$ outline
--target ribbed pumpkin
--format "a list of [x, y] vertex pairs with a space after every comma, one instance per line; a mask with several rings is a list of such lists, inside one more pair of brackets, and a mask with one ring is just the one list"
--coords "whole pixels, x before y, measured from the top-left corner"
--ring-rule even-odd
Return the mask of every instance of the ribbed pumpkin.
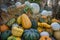
[[37, 29], [38, 25], [38, 24], [37, 20], [33, 19], [31, 19], [32, 27], [33, 28]]
[[35, 29], [28, 29], [30, 30], [25, 30], [23, 35], [23, 39], [26, 40], [39, 40], [39, 34], [37, 30]]
[[2, 26], [1, 24], [1, 32], [3, 32], [9, 29], [7, 25], [3, 24]]
[[18, 27], [12, 27], [12, 35], [20, 37], [22, 36], [24, 30], [22, 28]]
[[17, 20], [14, 18], [11, 19], [5, 24], [8, 25], [9, 27], [12, 26], [12, 24]]
[[22, 14], [22, 24], [23, 28], [27, 29], [31, 28], [31, 24], [32, 26], [31, 22], [29, 18], [26, 14]]
[[21, 40], [21, 38], [19, 37], [11, 36], [6, 39], [8, 40]]
[[48, 36], [43, 36], [38, 40], [53, 40]]

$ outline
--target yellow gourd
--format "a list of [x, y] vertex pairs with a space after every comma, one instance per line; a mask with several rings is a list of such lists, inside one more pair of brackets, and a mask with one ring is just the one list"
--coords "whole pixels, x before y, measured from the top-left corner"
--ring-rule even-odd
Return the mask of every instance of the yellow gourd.
[[17, 23], [20, 24], [21, 24], [21, 17], [20, 15], [17, 19]]
[[32, 23], [31, 22], [29, 18], [26, 14], [22, 14], [22, 24], [23, 28], [27, 29], [31, 28]]
[[12, 27], [12, 35], [16, 36], [21, 37], [24, 31], [21, 27]]

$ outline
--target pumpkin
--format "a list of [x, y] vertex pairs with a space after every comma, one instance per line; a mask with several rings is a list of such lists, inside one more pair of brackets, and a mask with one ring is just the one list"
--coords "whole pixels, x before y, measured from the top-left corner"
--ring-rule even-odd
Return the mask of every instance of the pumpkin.
[[51, 26], [50, 25], [46, 23], [42, 23], [38, 22], [38, 26], [46, 28], [51, 28]]
[[6, 31], [1, 33], [1, 39], [3, 40], [7, 40], [7, 38], [11, 35], [11, 31], [9, 30]]
[[43, 28], [39, 27], [37, 29], [39, 33], [43, 31]]
[[3, 32], [9, 29], [7, 25], [3, 24], [2, 26], [1, 24], [1, 32]]
[[38, 24], [37, 20], [33, 19], [31, 19], [32, 27], [33, 28], [37, 29], [38, 25]]
[[17, 20], [14, 18], [11, 19], [5, 24], [8, 25], [9, 27], [12, 26], [12, 24]]
[[20, 24], [21, 24], [21, 17], [20, 15], [17, 19], [17, 23]]
[[53, 40], [49, 37], [49, 33], [45, 31], [44, 31], [40, 33], [41, 37], [39, 40]]
[[24, 30], [22, 28], [18, 27], [12, 27], [12, 35], [20, 37], [22, 36]]
[[31, 26], [32, 24], [30, 20], [26, 14], [22, 14], [22, 24], [23, 28], [27, 29], [31, 28]]
[[21, 40], [21, 38], [19, 37], [11, 36], [6, 39], [8, 40]]
[[39, 36], [39, 32], [35, 29], [27, 29], [29, 30], [25, 30], [23, 35], [23, 39], [26, 40], [38, 40], [40, 35]]
[[53, 40], [48, 36], [43, 36], [38, 40]]

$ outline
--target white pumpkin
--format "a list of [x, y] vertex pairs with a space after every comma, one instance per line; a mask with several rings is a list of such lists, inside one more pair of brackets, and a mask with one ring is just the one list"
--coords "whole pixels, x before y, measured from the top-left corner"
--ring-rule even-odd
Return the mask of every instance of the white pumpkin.
[[60, 29], [60, 25], [56, 22], [55, 22], [51, 24], [52, 29], [55, 30], [59, 30]]
[[39, 5], [36, 3], [31, 3], [32, 11], [34, 14], [39, 13], [40, 9]]
[[20, 2], [16, 2], [15, 5], [17, 8], [21, 6], [23, 4]]
[[46, 16], [48, 16], [48, 11], [47, 10], [43, 10], [41, 13], [41, 15]]
[[25, 6], [26, 4], [29, 8], [31, 6], [29, 1], [25, 1]]
[[49, 33], [45, 31], [44, 31], [39, 34], [42, 36], [49, 36]]

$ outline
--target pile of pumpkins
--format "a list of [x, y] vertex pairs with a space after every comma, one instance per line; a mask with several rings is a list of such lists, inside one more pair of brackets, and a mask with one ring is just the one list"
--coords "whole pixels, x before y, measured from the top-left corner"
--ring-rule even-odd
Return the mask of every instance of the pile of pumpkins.
[[[47, 19], [48, 18], [45, 16], [41, 16], [41, 20], [40, 21], [38, 21], [35, 19], [31, 19], [25, 14], [20, 15], [19, 17], [10, 19], [6, 24], [2, 24], [0, 27], [1, 27], [1, 40], [55, 40], [53, 36], [52, 37], [53, 33], [53, 30], [52, 29], [54, 25], [57, 25], [53, 23], [57, 23], [58, 22], [57, 19], [53, 18], [55, 19], [53, 19], [49, 21], [53, 24], [49, 24], [46, 22], [42, 21], [43, 19]], [[48, 21], [49, 20], [47, 20], [47, 21]], [[60, 25], [59, 24], [59, 26], [60, 26]], [[57, 28], [57, 27], [56, 26], [56, 28]], [[55, 28], [54, 27], [54, 29], [55, 29]]]
[[[21, 15], [18, 16], [18, 17], [15, 18], [16, 17], [12, 18], [4, 24], [1, 25], [0, 27], [1, 27], [1, 30], [0, 31], [1, 31], [0, 36], [1, 36], [1, 40], [55, 40], [54, 36], [55, 37], [60, 40], [60, 37], [56, 37], [57, 36], [60, 35], [60, 34], [59, 34], [55, 32], [55, 34], [54, 34], [54, 31], [56, 31], [56, 30], [60, 30], [60, 24], [59, 23], [60, 21], [54, 18], [53, 18], [50, 17], [52, 14], [51, 14], [51, 11], [48, 12], [45, 10], [41, 13], [41, 16], [39, 15], [39, 18], [37, 17], [37, 19], [36, 18], [34, 18], [36, 13], [39, 13], [39, 7], [38, 4], [34, 3], [25, 2], [26, 5], [32, 8], [33, 15], [30, 16], [30, 15], [28, 15], [26, 13], [24, 13]], [[21, 3], [17, 2], [15, 5], [16, 5], [17, 8], [19, 8], [21, 6]], [[31, 16], [34, 16], [34, 17], [31, 17]], [[18, 6], [17, 4], [19, 4]], [[58, 34], [58, 35], [56, 35], [56, 34]], [[30, 5], [32, 5], [30, 6]], [[36, 9], [38, 9], [36, 10]], [[29, 13], [28, 13], [29, 14]], [[35, 13], [35, 14], [34, 14]], [[49, 13], [49, 14], [48, 14]], [[59, 32], [60, 33], [60, 32]]]

